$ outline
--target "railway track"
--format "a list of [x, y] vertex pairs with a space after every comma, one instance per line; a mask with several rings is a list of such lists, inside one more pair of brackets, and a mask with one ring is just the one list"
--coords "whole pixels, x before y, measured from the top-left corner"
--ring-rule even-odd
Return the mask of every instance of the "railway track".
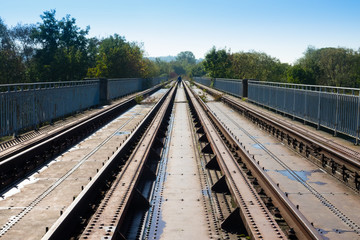
[[[106, 124], [131, 107], [137, 104], [134, 96], [115, 105], [90, 115], [90, 116], [68, 124], [64, 126], [60, 126], [49, 132], [44, 130], [27, 134], [18, 139], [11, 140], [2, 144], [2, 150], [0, 153], [0, 191], [2, 191], [27, 175], [32, 171], [47, 162], [50, 158], [58, 155], [65, 151], [75, 144], [88, 136]], [[140, 93], [143, 96], [148, 96], [158, 90], [162, 86], [158, 86]]]
[[[263, 131], [256, 130], [251, 122], [246, 119], [247, 115], [243, 111], [239, 113], [232, 106], [228, 107], [220, 102], [216, 102], [211, 97], [207, 104], [219, 120], [238, 141], [251, 154], [256, 161], [278, 185], [286, 195], [315, 227], [323, 237], [333, 239], [341, 237], [352, 239], [357, 239], [359, 235], [359, 218], [353, 211], [359, 203], [358, 199], [359, 195], [358, 190], [348, 185], [343, 185], [322, 169], [319, 169], [320, 163], [318, 166], [310, 163], [304, 158], [309, 157], [299, 152], [296, 154], [290, 152], [298, 150], [291, 145], [287, 149], [281, 146], [287, 145], [287, 141], [281, 142], [281, 139], [271, 138], [266, 128], [259, 128]], [[207, 89], [206, 92], [211, 94], [212, 89]], [[219, 97], [219, 93], [215, 91], [215, 97]], [[204, 94], [201, 90], [199, 96]], [[322, 217], [319, 218], [320, 213]]]
[[[290, 192], [301, 185], [328, 210], [344, 222], [356, 234], [344, 236], [357, 236], [357, 220], [349, 217], [320, 191], [310, 185], [277, 155], [231, 116], [221, 106], [217, 106], [216, 115], [213, 107], [203, 101], [201, 97], [185, 83], [181, 83], [163, 91], [164, 95], [153, 107], [140, 105], [112, 120], [107, 120], [107, 125], [84, 140], [48, 165], [45, 170], [38, 170], [36, 189], [31, 183], [18, 193], [4, 194], [0, 206], [0, 212], [8, 214], [0, 219], [0, 238], [8, 239], [21, 238], [27, 235], [33, 238], [52, 239], [171, 239], [175, 238], [192, 239], [322, 239], [327, 235], [317, 228], [317, 222], [309, 221], [307, 210], [297, 203], [296, 193]], [[278, 167], [271, 169], [266, 163], [276, 165], [257, 158], [265, 155], [286, 171], [297, 183], [274, 180], [274, 176], [280, 171]], [[245, 136], [262, 152], [251, 154]], [[53, 149], [53, 145], [42, 146], [37, 146], [45, 152], [49, 152], [48, 148]], [[241, 131], [244, 137], [240, 138], [233, 130]], [[43, 221], [40, 221], [42, 215], [52, 215]], [[327, 216], [323, 209], [319, 209], [319, 215]], [[339, 227], [339, 235], [345, 231]], [[309, 204], [313, 204], [314, 200], [309, 198]], [[225, 124], [223, 116], [229, 120]], [[302, 195], [307, 195], [299, 192], [300, 200]], [[43, 234], [38, 231], [42, 228]]]
[[199, 85], [201, 89], [206, 89], [207, 92], [218, 97], [220, 97], [223, 102], [242, 114], [249, 119], [255, 124], [268, 132], [281, 141], [290, 146], [299, 153], [318, 165], [323, 169], [357, 191], [360, 191], [360, 152], [354, 150], [339, 144], [311, 131], [308, 131], [298, 126], [279, 119], [270, 115], [267, 115], [240, 102], [235, 100], [231, 97], [224, 95], [220, 92], [201, 85]]
[[[287, 198], [283, 192], [278, 187], [267, 175], [264, 170], [260, 167], [243, 147], [238, 145], [238, 141], [233, 136], [218, 120], [204, 103], [198, 97], [198, 104], [202, 103], [203, 112], [201, 115], [207, 114], [208, 117], [206, 125], [208, 127], [212, 126], [212, 129], [209, 129], [204, 133], [210, 141], [209, 136], [214, 136], [212, 147], [219, 146], [220, 138], [226, 143], [227, 147], [224, 146], [221, 150], [217, 149], [211, 150], [215, 155], [214, 161], [217, 161], [217, 163], [224, 174], [223, 182], [216, 183], [211, 189], [216, 190], [219, 185], [230, 187], [233, 194], [238, 197], [237, 201], [237, 205], [240, 209], [240, 214], [244, 223], [248, 224], [246, 227], [251, 237], [255, 239], [258, 238], [269, 237], [269, 239], [283, 238], [285, 237], [276, 224], [274, 218], [258, 194], [250, 181], [245, 177], [246, 173], [240, 167], [238, 163], [243, 164], [245, 168], [249, 170], [268, 197], [272, 198], [273, 203], [280, 211], [281, 216], [283, 217], [290, 227], [288, 234], [289, 239], [294, 234], [299, 239], [322, 239], [320, 235], [315, 229]], [[219, 159], [227, 153], [229, 160]], [[242, 174], [243, 182], [238, 177], [235, 181], [234, 177]], [[265, 227], [264, 219], [269, 225], [271, 231]], [[217, 131], [219, 135], [217, 139], [215, 134]], [[269, 236], [270, 232], [273, 232], [274, 236]], [[250, 195], [253, 199], [246, 199]], [[245, 191], [247, 186], [249, 192]], [[222, 224], [226, 224], [226, 220]], [[237, 161], [233, 158], [236, 157]], [[258, 226], [262, 226], [260, 229]]]

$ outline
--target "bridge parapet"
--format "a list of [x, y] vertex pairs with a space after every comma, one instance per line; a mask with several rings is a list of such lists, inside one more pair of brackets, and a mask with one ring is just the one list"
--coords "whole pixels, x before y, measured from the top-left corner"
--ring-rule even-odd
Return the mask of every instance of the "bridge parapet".
[[50, 123], [57, 119], [95, 106], [107, 104], [113, 99], [117, 98], [153, 87], [161, 82], [166, 80], [166, 78], [154, 78], [150, 79], [130, 78], [124, 79], [97, 79], [76, 81], [58, 82], [25, 83], [0, 85], [0, 136], [15, 135], [22, 130], [36, 129], [40, 125], [44, 123]]
[[248, 97], [248, 101], [274, 110], [303, 121], [317, 125], [318, 128], [323, 127], [332, 130], [336, 136], [339, 133], [352, 137], [356, 140], [356, 144], [358, 144], [360, 127], [360, 89], [313, 85], [292, 84], [275, 82], [265, 82], [253, 80], [220, 79], [198, 78], [194, 78], [195, 81], [202, 84], [230, 94], [239, 97]]

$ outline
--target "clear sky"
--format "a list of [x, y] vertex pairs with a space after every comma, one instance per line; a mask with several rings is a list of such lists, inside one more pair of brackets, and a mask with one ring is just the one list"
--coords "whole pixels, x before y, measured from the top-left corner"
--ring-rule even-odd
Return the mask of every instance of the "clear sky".
[[83, 28], [90, 26], [89, 36], [104, 37], [117, 33], [130, 41], [142, 42], [147, 55], [151, 57], [172, 55], [176, 55], [182, 51], [192, 51], [197, 58], [203, 58], [213, 45], [219, 48], [228, 48], [233, 52], [254, 50], [264, 52], [285, 62], [292, 63], [301, 56], [309, 45], [319, 48], [326, 47], [346, 47], [358, 50], [360, 46], [360, 0], [203, 0], [111, 0], [0, 0], [0, 16], [8, 26], [13, 26], [20, 22], [24, 24], [41, 22], [40, 16], [45, 10], [56, 9], [56, 16], [59, 20], [67, 14], [77, 19], [77, 25]]

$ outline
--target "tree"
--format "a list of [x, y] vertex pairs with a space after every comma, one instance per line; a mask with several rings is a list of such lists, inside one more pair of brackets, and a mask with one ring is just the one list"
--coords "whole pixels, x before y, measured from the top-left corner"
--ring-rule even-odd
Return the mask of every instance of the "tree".
[[126, 77], [140, 77], [145, 76], [147, 77], [153, 75], [147, 71], [157, 72], [150, 63], [143, 59], [143, 52], [141, 48], [137, 43], [131, 42], [127, 42], [125, 38], [116, 34], [114, 35], [102, 40], [99, 47], [99, 53], [97, 57], [96, 66], [88, 70], [88, 77], [109, 77], [113, 78]]
[[76, 26], [76, 20], [68, 15], [59, 22], [55, 17], [56, 10], [54, 10], [44, 12], [44, 15], [41, 15], [42, 23], [39, 23], [37, 28], [33, 32], [33, 38], [35, 42], [41, 46], [41, 48], [37, 49], [34, 58], [37, 76], [35, 76], [35, 80], [46, 81], [65, 81], [69, 80], [80, 79], [85, 76], [88, 68], [87, 49], [88, 40], [86, 37], [89, 31], [89, 27], [83, 30]]
[[159, 75], [162, 76], [169, 76], [172, 69], [169, 62], [164, 61], [159, 58], [156, 58], [154, 62], [157, 67], [158, 67], [159, 71]]
[[191, 68], [190, 75], [192, 77], [201, 77], [206, 75], [205, 67], [204, 66], [203, 62], [200, 62], [198, 63]]
[[301, 66], [304, 70], [310, 73], [313, 77], [316, 84], [324, 85], [343, 86], [354, 87], [359, 86], [360, 80], [360, 74], [359, 70], [360, 66], [359, 52], [357, 52], [351, 49], [341, 48], [325, 48], [317, 49], [310, 46], [305, 52], [303, 57], [298, 60], [297, 64]]
[[177, 55], [176, 60], [178, 62], [182, 64], [183, 65], [192, 65], [196, 64], [196, 59], [194, 55], [191, 51], [185, 51], [181, 52]]
[[301, 66], [297, 64], [291, 67], [287, 70], [287, 80], [289, 83], [302, 84], [311, 84], [311, 85], [315, 84], [315, 79], [312, 73]]
[[230, 55], [225, 49], [217, 50], [214, 46], [206, 55], [204, 63], [205, 70], [209, 72], [210, 76], [213, 78], [226, 78], [230, 69], [231, 66]]
[[34, 55], [35, 51], [35, 43], [32, 37], [32, 35], [36, 27], [36, 26], [32, 24], [28, 24], [22, 25], [23, 24], [18, 24], [13, 28], [11, 30], [11, 34], [14, 40], [16, 40], [18, 44], [17, 48], [20, 55], [24, 60], [26, 64], [27, 63], [28, 63]]
[[25, 68], [20, 55], [16, 51], [15, 44], [11, 36], [11, 32], [4, 23], [0, 17], [0, 83], [3, 84], [22, 82], [25, 80]]

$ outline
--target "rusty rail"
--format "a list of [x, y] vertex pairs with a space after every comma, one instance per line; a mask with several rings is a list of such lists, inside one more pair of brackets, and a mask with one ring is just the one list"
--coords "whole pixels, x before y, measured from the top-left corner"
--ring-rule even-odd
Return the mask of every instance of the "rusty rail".
[[[122, 230], [127, 214], [132, 208], [147, 208], [149, 204], [148, 200], [139, 192], [138, 187], [139, 180], [144, 174], [153, 179], [155, 173], [146, 165], [151, 161], [158, 161], [159, 156], [157, 154], [156, 148], [163, 145], [159, 139], [164, 133], [164, 129], [171, 112], [177, 86], [170, 88], [147, 116], [125, 142], [106, 163], [104, 166], [69, 207], [66, 211], [57, 221], [46, 234], [42, 239], [66, 239], [80, 235], [80, 239], [124, 239], [124, 233]], [[82, 216], [83, 223], [78, 222], [79, 216]], [[129, 159], [124, 159], [124, 155], [129, 155]], [[110, 188], [103, 190], [110, 183]], [[85, 227], [79, 233], [81, 226]], [[114, 172], [114, 168], [121, 172]], [[89, 211], [94, 214], [88, 214]], [[95, 210], [95, 205], [98, 206]]]
[[241, 169], [230, 150], [225, 144], [222, 139], [223, 135], [219, 135], [217, 129], [213, 124], [213, 120], [208, 110], [202, 101], [186, 87], [186, 93], [191, 108], [199, 127], [198, 132], [203, 131], [208, 141], [211, 148], [211, 153], [215, 155], [212, 161], [217, 161], [218, 164], [224, 176], [211, 188], [215, 191], [230, 191], [238, 207], [222, 224], [222, 226], [231, 224], [232, 219], [236, 219], [236, 215], [240, 214], [242, 220], [248, 233], [252, 239], [261, 239], [265, 238], [274, 239], [282, 239], [287, 237], [282, 231], [271, 214], [268, 210], [253, 186], [247, 178], [245, 172]]
[[[0, 156], [0, 191], [2, 191], [15, 182], [28, 174], [52, 157], [57, 155], [64, 151], [77, 142], [95, 131], [113, 119], [120, 114], [136, 104], [135, 97], [132, 97], [100, 112], [85, 119], [73, 123], [59, 129], [49, 134], [44, 134], [44, 136], [29, 142], [30, 143], [24, 143], [15, 148], [16, 149]], [[147, 96], [158, 90], [162, 86], [160, 85], [156, 87], [139, 94]]]
[[293, 124], [288, 123], [272, 116], [266, 115], [263, 113], [247, 106], [227, 96], [221, 95], [221, 93], [213, 89], [197, 84], [202, 88], [206, 89], [210, 94], [219, 96], [220, 94], [223, 102], [242, 113], [253, 122], [266, 130], [281, 141], [286, 143], [291, 146], [301, 154], [315, 163], [331, 174], [341, 180], [348, 185], [359, 191], [360, 189], [360, 152], [355, 151], [316, 134], [306, 130]]
[[[254, 216], [259, 213], [251, 214], [252, 209], [248, 206], [244, 207], [245, 202], [241, 198], [244, 190], [244, 185], [234, 179], [242, 171], [233, 156], [235, 156], [246, 165], [258, 182], [268, 197], [271, 197], [275, 206], [277, 206], [283, 218], [292, 229], [288, 235], [295, 234], [298, 239], [322, 239], [321, 235], [317, 231], [280, 189], [270, 178], [262, 168], [256, 163], [254, 158], [247, 152], [239, 142], [222, 124], [202, 100], [194, 95], [188, 99], [194, 101], [193, 105], [199, 105], [196, 109], [198, 117], [203, 123], [203, 129], [211, 144], [212, 141], [212, 149], [216, 156], [217, 161], [227, 180], [228, 187], [232, 188], [231, 192], [235, 193], [235, 197], [241, 201], [235, 200], [240, 208], [240, 214], [248, 232], [254, 240], [260, 236], [272, 239], [287, 237], [282, 232], [280, 233], [275, 221], [272, 219], [272, 215], [267, 213], [266, 205], [262, 206], [262, 200], [257, 196], [258, 207], [266, 208], [262, 211], [267, 214], [265, 219], [271, 219], [269, 222], [273, 224], [274, 228], [278, 230], [273, 237], [269, 237], [270, 232], [267, 232], [267, 227], [263, 227], [260, 220], [256, 229], [261, 230], [263, 235], [257, 235], [260, 233], [251, 228], [254, 221]], [[221, 138], [226, 142], [229, 147], [224, 150], [221, 143]], [[249, 212], [252, 217], [247, 219]], [[246, 183], [246, 185], [251, 186], [251, 183]], [[209, 120], [204, 117], [206, 114]], [[265, 217], [260, 214], [261, 218]], [[195, 102], [195, 97], [198, 102]], [[217, 136], [217, 131], [220, 134]]]

